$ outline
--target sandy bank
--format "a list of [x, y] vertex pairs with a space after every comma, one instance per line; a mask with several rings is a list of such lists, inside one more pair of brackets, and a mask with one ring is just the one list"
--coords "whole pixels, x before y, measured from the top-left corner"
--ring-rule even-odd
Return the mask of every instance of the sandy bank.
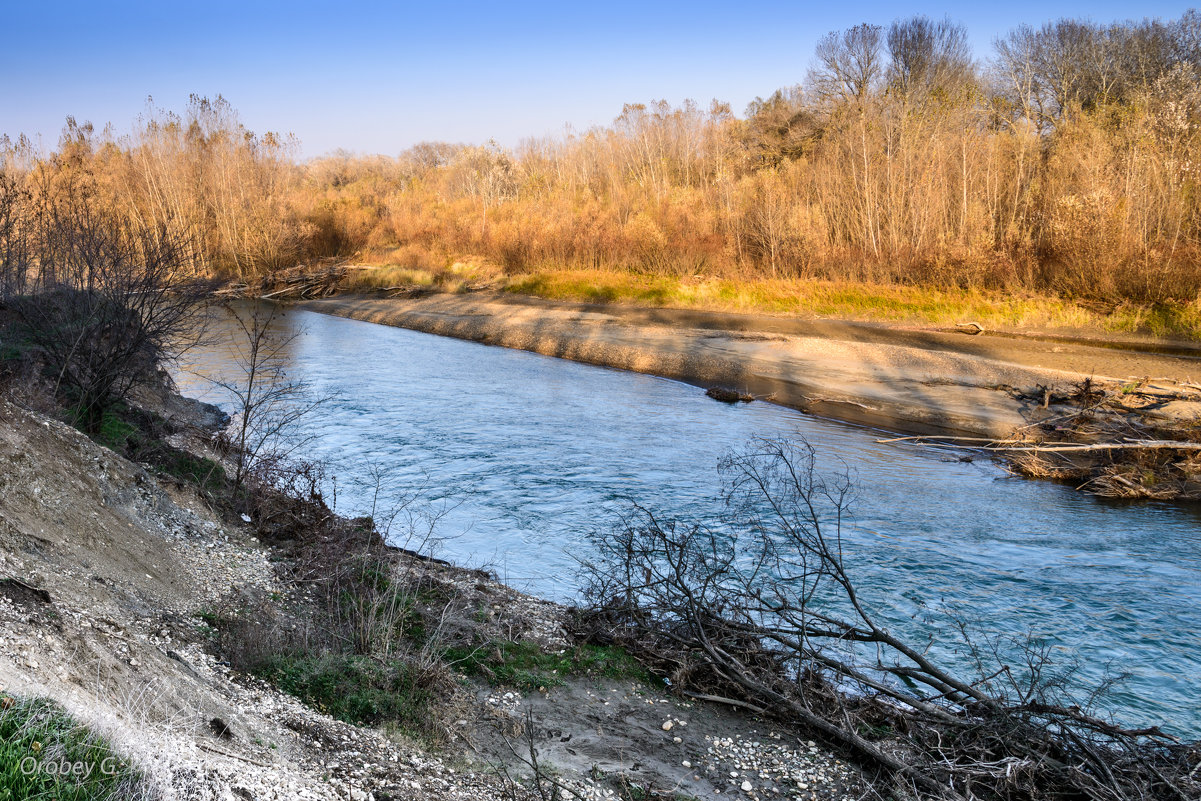
[[985, 334], [978, 336], [881, 325], [736, 314], [559, 303], [491, 293], [389, 299], [345, 296], [300, 304], [310, 310], [680, 380], [703, 386], [722, 385], [748, 391], [805, 412], [906, 432], [970, 434], [1000, 438], [1030, 420], [1028, 403], [1014, 396], [1012, 389], [1067, 388], [1086, 377], [1114, 381], [1137, 377], [1166, 377], [1181, 381], [1201, 374], [1201, 358], [1158, 354], [1087, 344]]

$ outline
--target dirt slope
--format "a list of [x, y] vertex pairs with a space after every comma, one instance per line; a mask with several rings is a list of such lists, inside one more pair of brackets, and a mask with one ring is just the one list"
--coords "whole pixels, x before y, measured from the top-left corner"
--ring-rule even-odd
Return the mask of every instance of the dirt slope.
[[[255, 681], [234, 677], [202, 649], [203, 623], [195, 616], [233, 596], [279, 591], [266, 550], [239, 529], [225, 525], [185, 491], [170, 495], [150, 474], [64, 425], [0, 402], [0, 597], [0, 690], [52, 698], [81, 720], [108, 734], [121, 753], [143, 768], [166, 799], [367, 799], [371, 788], [402, 788], [409, 799], [489, 798], [487, 783], [453, 775], [439, 760], [399, 747], [377, 733], [336, 722]], [[229, 736], [214, 733], [214, 718], [229, 725]]]

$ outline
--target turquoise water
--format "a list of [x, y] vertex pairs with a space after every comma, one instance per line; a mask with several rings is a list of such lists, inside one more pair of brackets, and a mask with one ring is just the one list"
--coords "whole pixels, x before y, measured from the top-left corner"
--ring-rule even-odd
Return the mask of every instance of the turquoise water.
[[[712, 401], [691, 385], [303, 311], [287, 311], [278, 323], [282, 330], [303, 330], [290, 348], [291, 375], [340, 396], [304, 423], [311, 440], [304, 455], [325, 460], [336, 479], [339, 512], [369, 513], [375, 494], [371, 465], [384, 475], [381, 510], [402, 494], [420, 494], [392, 529], [403, 540], [410, 512], [438, 516], [439, 554], [459, 563], [489, 566], [512, 585], [549, 597], [571, 599], [588, 531], [605, 528], [633, 500], [671, 515], [703, 517], [716, 513], [717, 460], [755, 435], [805, 437], [829, 469], [850, 468], [860, 486], [847, 536], [849, 560], [863, 596], [900, 631], [947, 652], [946, 627], [924, 623], [931, 609], [950, 604], [978, 616], [982, 631], [1034, 634], [1052, 641], [1057, 656], [1082, 660], [1081, 684], [1099, 681], [1106, 666], [1131, 675], [1109, 702], [1112, 712], [1127, 723], [1166, 722], [1168, 731], [1200, 737], [1201, 517], [1195, 507], [1104, 502], [1057, 484], [1014, 478], [988, 460], [946, 462], [947, 454], [903, 445], [878, 444], [879, 432], [828, 421], [765, 403], [730, 406]], [[229, 344], [218, 341], [188, 356], [188, 369], [220, 375], [229, 371]], [[177, 375], [184, 393], [229, 405], [186, 370]]]

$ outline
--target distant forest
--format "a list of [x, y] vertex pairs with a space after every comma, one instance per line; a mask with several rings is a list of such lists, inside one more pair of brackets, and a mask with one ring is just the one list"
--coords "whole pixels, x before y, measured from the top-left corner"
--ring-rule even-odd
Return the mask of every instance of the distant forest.
[[506, 147], [424, 142], [394, 157], [338, 154], [300, 163], [293, 138], [248, 132], [226, 100], [193, 97], [181, 115], [151, 105], [128, 136], [69, 119], [54, 153], [38, 152], [26, 138], [0, 140], [0, 234], [37, 236], [38, 221], [66, 207], [186, 234], [193, 271], [250, 280], [311, 260], [337, 256], [434, 270], [462, 258], [485, 260], [503, 274], [560, 268], [751, 280], [774, 277], [1029, 292], [1108, 303], [1199, 303], [1201, 270], [1201, 17], [1192, 9], [1178, 19], [1097, 23], [1069, 19], [1009, 31], [988, 54], [971, 53], [963, 26], [916, 16], [884, 26], [864, 24], [824, 36], [801, 83], [752, 102], [741, 117], [724, 104], [629, 104], [610, 126]]

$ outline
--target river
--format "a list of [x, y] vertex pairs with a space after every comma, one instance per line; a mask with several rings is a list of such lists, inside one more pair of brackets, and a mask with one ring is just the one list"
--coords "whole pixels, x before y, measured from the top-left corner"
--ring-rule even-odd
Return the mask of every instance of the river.
[[[334, 479], [339, 513], [369, 513], [376, 494], [372, 466], [385, 477], [379, 510], [405, 495], [420, 496], [406, 511], [436, 517], [439, 555], [461, 564], [487, 566], [516, 588], [563, 601], [574, 597], [578, 556], [585, 555], [587, 532], [607, 527], [633, 500], [672, 516], [705, 517], [715, 514], [719, 458], [757, 435], [803, 437], [817, 449], [826, 470], [850, 469], [860, 487], [847, 534], [849, 555], [861, 592], [896, 628], [923, 642], [932, 637], [955, 659], [943, 627], [922, 622], [944, 604], [972, 611], [985, 631], [1035, 635], [1052, 643], [1057, 656], [1082, 660], [1081, 686], [1097, 682], [1106, 667], [1130, 675], [1107, 703], [1118, 719], [1130, 723], [1165, 722], [1167, 731], [1201, 737], [1201, 648], [1201, 516], [1195, 506], [1104, 501], [1053, 483], [1012, 477], [986, 457], [963, 463], [949, 453], [899, 444], [879, 444], [880, 432], [821, 419], [767, 403], [727, 405], [710, 400], [696, 386], [300, 310], [286, 310], [275, 323], [281, 332], [300, 332], [287, 351], [291, 376], [337, 397], [304, 421], [307, 457], [323, 460]], [[212, 343], [190, 353], [175, 374], [183, 392], [229, 408], [229, 400], [198, 375], [230, 376], [232, 326], [220, 317]], [[404, 517], [393, 528], [394, 538], [404, 539]]]

